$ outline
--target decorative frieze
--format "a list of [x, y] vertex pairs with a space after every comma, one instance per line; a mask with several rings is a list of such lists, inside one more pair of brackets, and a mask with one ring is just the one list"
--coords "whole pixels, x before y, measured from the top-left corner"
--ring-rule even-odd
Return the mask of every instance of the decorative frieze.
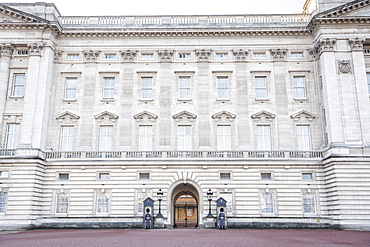
[[96, 51], [91, 50], [87, 51], [83, 51], [83, 53], [86, 59], [86, 61], [91, 62], [95, 62], [99, 54], [99, 51]]
[[240, 50], [233, 50], [233, 54], [237, 62], [238, 61], [245, 61], [247, 60], [248, 50], [238, 49]]
[[211, 54], [211, 50], [207, 49], [207, 50], [205, 49], [201, 49], [203, 50], [196, 50], [195, 53], [198, 58], [198, 62], [208, 62], [210, 59]]
[[365, 41], [365, 39], [363, 38], [352, 38], [354, 39], [349, 39], [348, 42], [350, 46], [352, 51], [358, 51], [363, 52], [363, 45]]
[[345, 74], [350, 73], [351, 73], [351, 60], [339, 60], [337, 61], [338, 65], [338, 72], [341, 73]]
[[4, 44], [0, 44], [0, 51], [1, 57], [6, 57], [10, 58], [14, 50], [14, 46], [10, 43], [2, 43]]
[[124, 62], [133, 62], [135, 57], [136, 57], [137, 51], [128, 50], [126, 51], [121, 51], [121, 55], [123, 59]]
[[272, 56], [275, 61], [284, 61], [286, 57], [287, 51], [286, 49], [271, 49], [270, 51]]
[[172, 51], [165, 50], [161, 51], [158, 51], [158, 54], [160, 58], [161, 62], [171, 62], [172, 60], [172, 59], [174, 52]]
[[41, 56], [41, 52], [44, 46], [43, 43], [31, 43], [27, 45], [28, 49], [28, 52], [29, 56], [33, 56], [31, 55], [37, 56]]
[[336, 39], [328, 38], [324, 39], [320, 39], [315, 45], [313, 49], [314, 50], [310, 50], [310, 54], [316, 59], [320, 57], [323, 52], [330, 52], [334, 51], [334, 47], [336, 43]]

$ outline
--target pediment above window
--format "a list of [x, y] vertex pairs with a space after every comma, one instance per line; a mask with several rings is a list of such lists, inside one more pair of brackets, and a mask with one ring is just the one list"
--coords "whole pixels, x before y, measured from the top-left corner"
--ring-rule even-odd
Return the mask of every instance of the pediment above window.
[[144, 121], [150, 122], [154, 122], [158, 117], [158, 116], [154, 114], [147, 111], [143, 111], [143, 112], [137, 114], [133, 116], [136, 121], [139, 122], [146, 122]]
[[292, 119], [296, 122], [309, 122], [313, 121], [313, 120], [316, 116], [316, 115], [311, 113], [304, 110], [301, 111], [296, 113], [292, 115], [291, 116]]
[[65, 112], [64, 112], [56, 116], [56, 120], [60, 122], [75, 122], [80, 118], [79, 116], [68, 111], [67, 111]]
[[261, 111], [257, 113], [252, 115], [251, 118], [256, 122], [271, 122], [275, 119], [276, 115], [264, 110], [262, 111]]
[[172, 116], [175, 120], [177, 122], [193, 122], [197, 117], [196, 115], [191, 113], [187, 111], [183, 111], [181, 112], [176, 114]]
[[213, 115], [212, 116], [213, 119], [217, 122], [230, 122], [234, 121], [234, 120], [236, 117], [236, 115], [226, 111], [222, 111]]
[[107, 121], [114, 122], [119, 118], [117, 115], [116, 115], [110, 112], [106, 111], [103, 112], [94, 116], [97, 121], [102, 121], [109, 122]]

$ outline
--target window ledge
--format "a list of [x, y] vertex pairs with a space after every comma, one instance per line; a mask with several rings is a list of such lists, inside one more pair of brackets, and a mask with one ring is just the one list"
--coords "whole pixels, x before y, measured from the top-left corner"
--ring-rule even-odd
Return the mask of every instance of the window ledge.
[[309, 100], [309, 98], [295, 98], [292, 100], [297, 101], [303, 101], [308, 102]]
[[115, 102], [115, 99], [113, 98], [105, 98], [101, 99], [101, 102]]
[[77, 99], [64, 99], [61, 101], [66, 102], [77, 102]]

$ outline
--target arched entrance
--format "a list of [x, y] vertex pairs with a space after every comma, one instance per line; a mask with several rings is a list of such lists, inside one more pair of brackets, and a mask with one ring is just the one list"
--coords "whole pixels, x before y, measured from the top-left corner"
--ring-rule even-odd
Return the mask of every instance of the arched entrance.
[[197, 227], [199, 223], [199, 197], [198, 192], [195, 187], [189, 184], [179, 184], [174, 190], [172, 196], [172, 219], [173, 219], [172, 223], [174, 227]]

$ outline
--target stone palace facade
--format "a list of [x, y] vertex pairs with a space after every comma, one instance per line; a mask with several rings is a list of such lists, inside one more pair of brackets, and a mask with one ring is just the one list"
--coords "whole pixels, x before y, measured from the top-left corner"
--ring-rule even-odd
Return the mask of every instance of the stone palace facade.
[[[161, 210], [163, 217], [155, 217], [154, 227], [215, 227], [214, 218], [209, 215], [216, 216], [216, 200], [222, 197], [227, 203], [228, 227], [327, 228], [370, 230], [370, 0], [306, 0], [303, 14], [289, 15], [182, 16], [110, 16], [76, 17], [62, 16], [54, 4], [38, 2], [25, 4], [9, 3], [0, 5], [0, 229], [22, 229], [44, 227], [142, 227], [145, 208], [143, 204], [148, 197], [154, 200], [154, 216]], [[163, 201], [158, 201], [158, 190], [163, 191]], [[210, 189], [213, 193], [209, 201], [207, 195]]]

